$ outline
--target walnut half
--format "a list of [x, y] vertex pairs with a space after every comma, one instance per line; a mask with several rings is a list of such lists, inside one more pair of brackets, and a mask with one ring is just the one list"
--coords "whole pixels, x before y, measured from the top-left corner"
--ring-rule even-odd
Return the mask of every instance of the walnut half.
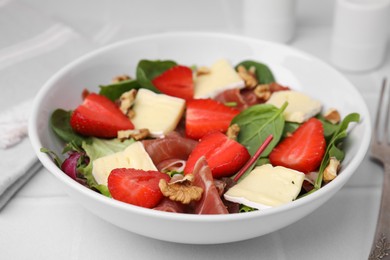
[[120, 107], [119, 107], [123, 114], [127, 115], [130, 120], [134, 115], [134, 113], [132, 109], [131, 108], [133, 105], [134, 104], [137, 92], [137, 90], [136, 89], [132, 89], [129, 91], [125, 92], [121, 95], [119, 99], [120, 105]]
[[147, 138], [150, 134], [149, 130], [145, 128], [145, 129], [124, 130], [119, 130], [117, 133], [117, 138], [123, 141], [124, 140], [132, 138], [138, 141], [138, 140], [142, 140]]
[[341, 119], [341, 117], [339, 113], [336, 109], [332, 108], [330, 109], [324, 114], [324, 118], [330, 122], [330, 123], [335, 124], [339, 123]]
[[325, 169], [323, 175], [323, 179], [325, 182], [329, 182], [336, 178], [340, 165], [340, 161], [335, 158], [336, 157], [331, 157], [328, 165]]
[[232, 125], [228, 128], [228, 129], [226, 134], [228, 138], [233, 140], [237, 141], [237, 137], [240, 131], [240, 128], [238, 124], [234, 124]]
[[239, 65], [237, 69], [238, 75], [244, 80], [245, 84], [246, 87], [251, 89], [256, 87], [258, 85], [258, 81], [254, 73], [254, 69], [247, 70], [243, 65]]
[[260, 84], [262, 85], [257, 85], [255, 89], [254, 88], [254, 93], [256, 96], [258, 98], [264, 101], [265, 102], [270, 98], [272, 93], [270, 89], [270, 85], [268, 84]]
[[159, 183], [159, 187], [163, 195], [174, 201], [182, 202], [180, 203], [184, 204], [188, 204], [192, 201], [198, 201], [201, 197], [204, 190], [200, 187], [192, 185], [192, 183], [194, 176], [191, 174], [187, 174], [182, 180], [178, 180], [169, 184], [165, 179], [161, 179]]

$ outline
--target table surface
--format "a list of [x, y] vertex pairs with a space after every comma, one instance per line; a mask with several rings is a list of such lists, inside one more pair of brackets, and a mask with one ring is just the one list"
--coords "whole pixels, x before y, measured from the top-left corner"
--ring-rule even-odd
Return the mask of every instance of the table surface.
[[[7, 259], [212, 259], [331, 259], [367, 259], [371, 245], [378, 213], [383, 173], [381, 166], [371, 161], [367, 155], [352, 178], [334, 197], [313, 213], [288, 227], [264, 236], [241, 242], [209, 246], [176, 244], [143, 237], [121, 229], [95, 216], [70, 199], [61, 189], [59, 183], [44, 169], [40, 170], [12, 199], [0, 213], [0, 259]], [[0, 0], [0, 66], [1, 110], [32, 97], [48, 78], [63, 66], [84, 53], [119, 40], [146, 34], [173, 31], [212, 31], [242, 34], [242, 7], [240, 1], [183, 1], [177, 0], [155, 1], [94, 1]], [[299, 0], [297, 8], [297, 23], [295, 37], [289, 44], [329, 62], [334, 1], [308, 0]], [[390, 75], [390, 59], [388, 54], [382, 66], [372, 71], [361, 73], [342, 72], [357, 88], [365, 98], [372, 116], [376, 108], [376, 103], [382, 78]]]

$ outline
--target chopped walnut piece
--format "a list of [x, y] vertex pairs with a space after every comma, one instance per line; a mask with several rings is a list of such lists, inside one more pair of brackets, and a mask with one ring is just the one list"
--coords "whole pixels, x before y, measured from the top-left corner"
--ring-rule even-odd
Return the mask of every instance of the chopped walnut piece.
[[209, 74], [211, 72], [209, 68], [205, 66], [200, 66], [202, 67], [197, 68], [196, 72], [196, 76], [200, 76]]
[[228, 138], [236, 141], [237, 139], [237, 137], [240, 131], [240, 126], [239, 128], [238, 124], [235, 124], [231, 125], [228, 129], [226, 134]]
[[134, 118], [134, 111], [130, 110], [133, 105], [136, 97], [137, 91], [138, 90], [133, 89], [132, 90], [125, 92], [120, 96], [119, 101], [119, 107], [123, 114], [127, 115], [130, 120], [133, 116]]
[[252, 73], [253, 69], [251, 69], [248, 71], [243, 65], [239, 65], [237, 69], [238, 75], [244, 80], [245, 84], [246, 87], [251, 89], [256, 87], [258, 84], [257, 78], [256, 77], [254, 73]]
[[88, 89], [84, 89], [82, 92], [82, 100], [85, 100], [86, 98], [90, 93]]
[[184, 204], [188, 204], [192, 201], [198, 201], [201, 197], [204, 190], [200, 187], [192, 185], [192, 182], [194, 177], [191, 173], [183, 177], [183, 179], [170, 183], [168, 183], [165, 179], [161, 179], [159, 183], [159, 187], [164, 196], [174, 201], [182, 202], [180, 203]]
[[325, 182], [329, 182], [335, 178], [337, 177], [337, 175], [340, 165], [340, 161], [335, 158], [336, 157], [331, 157], [328, 165], [325, 169], [323, 175], [323, 179]]
[[132, 138], [138, 141], [138, 140], [142, 140], [146, 138], [150, 135], [150, 133], [148, 129], [137, 129], [133, 130], [119, 130], [117, 133], [117, 138], [123, 141], [124, 140]]
[[258, 85], [254, 90], [254, 94], [255, 94], [257, 98], [264, 100], [262, 101], [266, 101], [271, 97], [271, 93], [272, 94], [270, 89], [270, 85], [266, 84], [260, 84], [262, 85]]
[[117, 76], [112, 79], [112, 83], [118, 83], [126, 80], [130, 80], [131, 78], [127, 75], [119, 75]]
[[336, 124], [340, 122], [341, 118], [340, 114], [339, 113], [336, 109], [332, 108], [330, 109], [324, 114], [324, 118], [328, 121], [333, 124]]

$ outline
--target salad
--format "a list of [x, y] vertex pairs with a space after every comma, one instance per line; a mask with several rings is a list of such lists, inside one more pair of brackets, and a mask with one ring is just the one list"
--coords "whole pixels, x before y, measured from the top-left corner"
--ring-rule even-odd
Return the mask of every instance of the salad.
[[101, 194], [126, 203], [157, 210], [193, 214], [226, 214], [262, 210], [291, 202], [316, 191], [337, 177], [344, 156], [343, 142], [347, 136], [348, 125], [353, 122], [359, 123], [359, 114], [352, 113], [342, 118], [336, 108], [325, 112], [321, 102], [305, 94], [278, 83], [269, 67], [261, 62], [248, 60], [232, 65], [227, 59], [221, 59], [208, 66], [188, 66], [169, 60], [139, 60], [134, 77], [123, 75], [115, 77], [110, 84], [99, 86], [99, 92], [95, 93], [85, 90], [80, 94], [82, 102], [70, 112], [59, 107], [51, 114], [50, 127], [59, 139], [63, 141], [64, 147], [61, 158], [48, 148], [41, 148], [42, 152], [48, 153], [65, 174], [79, 183]]

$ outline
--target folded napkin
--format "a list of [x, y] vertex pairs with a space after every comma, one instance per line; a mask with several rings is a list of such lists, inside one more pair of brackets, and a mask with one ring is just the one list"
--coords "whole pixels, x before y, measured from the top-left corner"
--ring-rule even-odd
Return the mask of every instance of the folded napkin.
[[18, 144], [6, 150], [0, 150], [0, 210], [4, 207], [9, 200], [41, 167], [41, 165], [36, 156], [31, 146], [30, 142], [27, 138]]
[[27, 129], [28, 119], [32, 105], [32, 100], [28, 100], [11, 108], [0, 114], [0, 148], [6, 149], [20, 142], [23, 138], [27, 136]]
[[0, 209], [5, 206], [9, 200], [31, 177], [35, 173], [39, 170], [41, 166], [34, 152], [28, 139], [26, 138], [27, 134], [27, 124], [30, 108], [31, 110], [31, 101], [29, 100], [11, 108], [0, 114], [0, 149], [0, 178]]

